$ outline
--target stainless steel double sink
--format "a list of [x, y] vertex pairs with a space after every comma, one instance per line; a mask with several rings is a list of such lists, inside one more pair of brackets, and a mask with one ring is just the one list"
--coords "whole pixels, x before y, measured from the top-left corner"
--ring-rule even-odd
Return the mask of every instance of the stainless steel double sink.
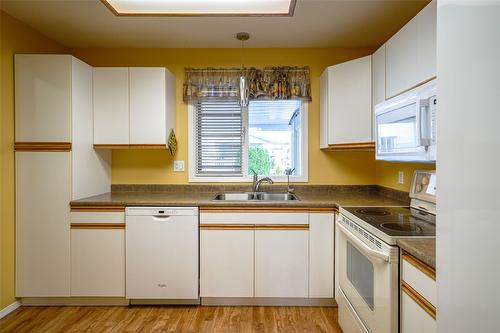
[[256, 192], [243, 192], [239, 193], [231, 192], [226, 193], [220, 193], [216, 195], [213, 201], [253, 201], [270, 202], [289, 201], [299, 201], [299, 199], [296, 195], [288, 193], [278, 193]]

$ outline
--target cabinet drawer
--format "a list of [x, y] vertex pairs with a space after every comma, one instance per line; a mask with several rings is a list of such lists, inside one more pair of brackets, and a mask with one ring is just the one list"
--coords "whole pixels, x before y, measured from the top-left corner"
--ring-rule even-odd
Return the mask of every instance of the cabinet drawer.
[[432, 268], [428, 266], [411, 256], [403, 252], [402, 271], [402, 280], [434, 306], [436, 306], [436, 297], [437, 293], [436, 289], [435, 272]]
[[436, 326], [436, 322], [434, 318], [430, 315], [418, 304], [406, 293], [402, 293], [401, 300], [401, 332], [404, 333], [421, 333], [419, 332], [433, 333], [437, 331]]
[[308, 211], [295, 213], [296, 212], [282, 212], [261, 211], [257, 212], [214, 212], [206, 213], [202, 212], [200, 215], [200, 224], [249, 224], [253, 225], [270, 224], [309, 224], [309, 215]]
[[71, 212], [71, 222], [74, 223], [125, 223], [125, 212]]

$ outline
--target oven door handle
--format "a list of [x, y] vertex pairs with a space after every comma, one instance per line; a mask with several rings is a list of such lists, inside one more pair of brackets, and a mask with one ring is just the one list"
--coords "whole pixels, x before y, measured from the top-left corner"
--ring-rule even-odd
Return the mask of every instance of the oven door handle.
[[337, 225], [341, 230], [347, 237], [348, 238], [359, 247], [360, 247], [365, 254], [371, 257], [373, 257], [389, 263], [391, 262], [390, 259], [390, 255], [387, 254], [379, 251], [374, 250], [367, 245], [358, 238], [350, 231], [344, 226], [342, 224], [338, 223]]

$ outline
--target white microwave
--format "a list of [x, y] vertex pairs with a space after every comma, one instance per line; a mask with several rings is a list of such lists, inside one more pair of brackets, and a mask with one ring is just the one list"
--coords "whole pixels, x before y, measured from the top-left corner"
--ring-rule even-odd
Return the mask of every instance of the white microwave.
[[394, 97], [375, 106], [376, 159], [380, 160], [406, 162], [425, 162], [432, 163], [436, 161], [436, 110], [437, 106], [436, 87], [436, 79], [398, 96]]

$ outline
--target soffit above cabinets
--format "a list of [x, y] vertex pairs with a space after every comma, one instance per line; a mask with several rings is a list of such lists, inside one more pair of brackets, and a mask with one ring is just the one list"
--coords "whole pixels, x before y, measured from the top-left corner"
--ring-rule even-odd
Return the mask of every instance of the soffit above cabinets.
[[376, 0], [297, 0], [293, 16], [273, 17], [141, 17], [117, 16], [100, 0], [67, 0], [63, 1], [49, 0], [1, 0], [2, 10], [44, 34], [69, 47], [78, 48], [239, 48], [242, 44], [233, 37], [237, 31], [248, 31], [253, 37], [244, 45], [251, 48], [309, 48], [364, 47], [375, 48], [382, 44], [423, 8], [430, 1], [426, 0], [406, 0], [398, 1]]

